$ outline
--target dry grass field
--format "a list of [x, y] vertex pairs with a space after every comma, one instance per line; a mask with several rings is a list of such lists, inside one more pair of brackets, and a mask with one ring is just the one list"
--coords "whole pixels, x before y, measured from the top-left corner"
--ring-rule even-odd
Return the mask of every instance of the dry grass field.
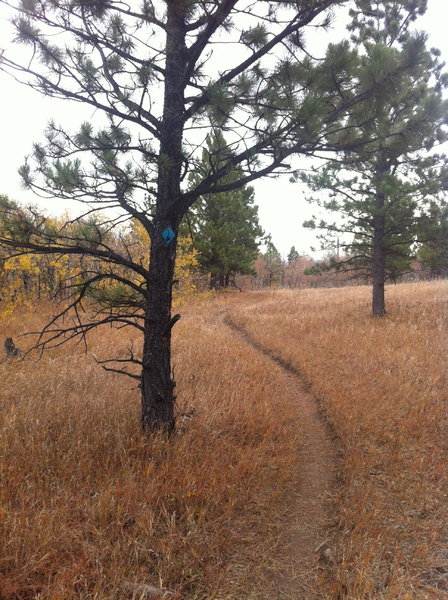
[[372, 319], [369, 315], [370, 290], [365, 287], [323, 290], [283, 291], [238, 299], [231, 310], [232, 319], [275, 354], [300, 370], [308, 381], [337, 437], [343, 456], [338, 522], [332, 533], [337, 565], [329, 584], [328, 597], [340, 599], [440, 599], [448, 597], [448, 379], [448, 287], [446, 282], [392, 286], [387, 288], [388, 314], [384, 319]]
[[[221, 600], [300, 600], [278, 592], [277, 579], [288, 560], [284, 539], [293, 519], [291, 512], [303, 465], [298, 450], [301, 434], [300, 416], [285, 389], [280, 366], [247, 344], [223, 324], [222, 310], [277, 355], [301, 370], [332, 427], [343, 458], [334, 528], [328, 533], [337, 565], [321, 573], [320, 590], [311, 596], [334, 600], [443, 599], [448, 592], [447, 469], [447, 283], [432, 283], [388, 287], [388, 317], [378, 321], [369, 317], [368, 288], [266, 292], [229, 295], [182, 308], [183, 317], [175, 330], [174, 360], [180, 413], [177, 434], [171, 439], [144, 439], [139, 432], [139, 395], [126, 378], [103, 372], [90, 356], [105, 357], [112, 347], [119, 354], [129, 345], [129, 333], [107, 329], [91, 337], [89, 353], [72, 345], [48, 352], [38, 361], [36, 356], [0, 363], [1, 499], [0, 600], [106, 600], [115, 598], [123, 581], [140, 582], [175, 590], [179, 598]], [[43, 323], [51, 307], [40, 305], [0, 320], [0, 337], [16, 336]]]
[[[130, 379], [104, 372], [81, 347], [70, 346], [46, 353], [38, 363], [35, 357], [0, 363], [1, 499], [0, 599], [5, 600], [113, 599], [123, 580], [170, 588], [183, 598], [275, 598], [276, 575], [285, 564], [283, 534], [290, 503], [296, 489], [300, 463], [297, 448], [300, 431], [295, 405], [287, 397], [277, 374], [281, 371], [233, 335], [227, 328], [204, 315], [202, 309], [185, 314], [176, 329], [175, 359], [180, 413], [195, 410], [193, 417], [179, 417], [177, 435], [172, 439], [144, 439], [139, 432], [139, 396]], [[0, 338], [35, 328], [47, 318], [49, 307], [37, 306], [0, 322]], [[105, 329], [91, 338], [91, 351], [101, 358], [113, 349], [119, 353], [130, 343], [126, 332]]]

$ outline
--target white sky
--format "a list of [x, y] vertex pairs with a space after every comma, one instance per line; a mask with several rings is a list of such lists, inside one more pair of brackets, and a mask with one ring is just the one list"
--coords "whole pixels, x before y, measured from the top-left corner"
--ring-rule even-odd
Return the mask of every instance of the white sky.
[[[31, 150], [33, 142], [41, 139], [42, 133], [49, 119], [53, 118], [70, 129], [76, 129], [78, 124], [84, 120], [91, 120], [93, 114], [91, 109], [76, 107], [65, 101], [50, 100], [22, 85], [15, 82], [4, 74], [0, 72], [0, 164], [1, 172], [0, 193], [22, 202], [37, 202], [37, 198], [30, 192], [22, 190], [17, 172], [25, 157]], [[316, 211], [305, 201], [303, 189], [296, 184], [290, 184], [286, 175], [275, 179], [264, 179], [255, 183], [256, 196], [261, 224], [266, 233], [271, 233], [273, 242], [285, 257], [293, 244], [300, 253], [310, 253], [310, 246], [319, 246], [312, 232], [301, 227], [302, 222], [310, 217]], [[448, 36], [447, 32], [448, 8], [448, 0], [429, 0], [427, 14], [417, 22], [417, 28], [428, 32], [430, 45], [440, 49], [444, 58], [448, 63]], [[0, 48], [7, 48], [9, 41], [8, 26], [0, 11]], [[39, 200], [39, 204], [50, 212], [59, 212], [54, 200], [46, 203]]]

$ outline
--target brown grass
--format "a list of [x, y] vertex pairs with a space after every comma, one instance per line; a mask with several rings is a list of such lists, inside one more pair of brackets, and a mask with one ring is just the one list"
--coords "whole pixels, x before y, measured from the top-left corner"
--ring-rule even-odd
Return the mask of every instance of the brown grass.
[[416, 599], [448, 597], [448, 473], [446, 460], [448, 435], [447, 388], [448, 315], [446, 282], [391, 286], [387, 291], [389, 313], [383, 320], [369, 317], [369, 288], [286, 291], [256, 294], [235, 299], [231, 314], [234, 320], [275, 353], [304, 373], [337, 435], [343, 454], [343, 476], [339, 504], [339, 522], [333, 533], [338, 565], [323, 596], [336, 599]]
[[[196, 409], [193, 417], [180, 417], [177, 435], [171, 440], [143, 438], [139, 431], [138, 390], [131, 390], [126, 379], [103, 372], [79, 346], [48, 352], [38, 363], [33, 355], [20, 362], [0, 363], [1, 499], [0, 600], [111, 600], [124, 579], [171, 588], [187, 600], [278, 600], [277, 577], [287, 561], [283, 539], [293, 520], [290, 511], [300, 476], [300, 421], [277, 365], [229, 332], [216, 315], [229, 306], [232, 317], [283, 359], [301, 369], [337, 435], [343, 459], [338, 521], [331, 534], [337, 566], [321, 580], [320, 597], [335, 600], [443, 599], [447, 589], [447, 439], [446, 374], [448, 342], [445, 283], [392, 286], [387, 292], [389, 315], [376, 321], [369, 316], [369, 290], [365, 288], [268, 292], [233, 295], [187, 308], [175, 331], [175, 362], [181, 413]], [[17, 335], [42, 323], [50, 307], [38, 306], [0, 321], [0, 338]], [[113, 347], [119, 353], [129, 344], [128, 334], [107, 329], [91, 338], [91, 351], [103, 358]]]
[[[284, 395], [276, 367], [236, 338], [222, 325], [202, 316], [200, 311], [189, 310], [177, 328], [175, 359], [181, 413], [196, 408], [194, 418], [180, 417], [177, 435], [172, 440], [143, 438], [139, 430], [139, 391], [130, 389], [128, 379], [104, 373], [82, 349], [73, 346], [49, 352], [38, 362], [31, 356], [22, 361], [0, 363], [1, 395], [1, 529], [0, 598], [4, 600], [23, 599], [58, 600], [111, 598], [124, 580], [172, 588], [185, 599], [275, 598], [275, 576], [282, 563], [282, 534], [288, 505], [297, 486], [298, 468], [297, 444], [300, 431], [293, 403]], [[0, 322], [0, 337], [15, 336], [42, 323], [49, 307], [35, 306], [31, 314], [19, 313]], [[91, 337], [91, 350], [101, 357], [112, 348], [125, 349], [129, 334], [108, 329]]]

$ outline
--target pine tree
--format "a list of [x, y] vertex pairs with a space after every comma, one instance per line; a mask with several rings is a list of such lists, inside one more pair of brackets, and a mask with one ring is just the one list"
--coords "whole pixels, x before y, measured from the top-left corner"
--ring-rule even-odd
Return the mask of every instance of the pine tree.
[[289, 253], [288, 254], [287, 261], [289, 265], [293, 264], [299, 257], [300, 256], [298, 252], [295, 248], [296, 247], [292, 246]]
[[[47, 229], [28, 212], [28, 239], [3, 237], [0, 242], [19, 251], [64, 256], [73, 255], [92, 256], [102, 268], [84, 280], [72, 302], [75, 309], [85, 297], [89, 286], [108, 278], [128, 288], [132, 302], [120, 313], [112, 311], [105, 318], [78, 322], [76, 329], [65, 329], [68, 337], [84, 335], [94, 327], [115, 321], [135, 328], [142, 337], [141, 359], [129, 356], [129, 372], [119, 357], [117, 371], [138, 380], [141, 389], [142, 427], [148, 430], [174, 430], [175, 383], [171, 366], [171, 333], [181, 315], [172, 315], [172, 296], [177, 239], [182, 218], [198, 199], [206, 195], [236, 190], [265, 175], [289, 171], [289, 155], [320, 155], [365, 141], [356, 139], [356, 114], [351, 115], [350, 135], [337, 137], [354, 106], [360, 103], [367, 108], [372, 98], [382, 94], [400, 65], [389, 62], [371, 78], [365, 77], [356, 49], [350, 49], [347, 41], [329, 45], [322, 60], [314, 60], [304, 49], [304, 32], [329, 25], [332, 8], [341, 5], [340, 0], [316, 0], [312, 2], [266, 1], [249, 4], [243, 0], [212, 2], [176, 0], [146, 0], [136, 7], [114, 0], [27, 0], [14, 9], [15, 41], [24, 45], [24, 52], [14, 57], [14, 45], [0, 56], [0, 68], [52, 99], [86, 104], [95, 115], [95, 124], [84, 122], [74, 131], [51, 121], [42, 144], [37, 144], [20, 172], [26, 186], [45, 197], [82, 202], [86, 212], [111, 210], [109, 227], [129, 219], [139, 220], [151, 239], [148, 264], [141, 263], [132, 255], [132, 247], [110, 248], [104, 235], [87, 240]], [[225, 161], [187, 190], [184, 183], [201, 162], [201, 141], [212, 126], [229, 132], [229, 151]], [[239, 167], [240, 178], [229, 183], [225, 177]], [[225, 66], [219, 68], [209, 62], [211, 54]]]
[[[373, 284], [372, 309], [373, 316], [383, 316], [385, 312], [384, 284], [387, 278], [394, 279], [411, 264], [413, 245], [418, 236], [420, 217], [425, 202], [437, 192], [440, 168], [444, 161], [443, 157], [426, 155], [432, 147], [447, 138], [442, 126], [446, 123], [447, 103], [442, 100], [442, 90], [446, 85], [446, 76], [442, 75], [438, 51], [426, 49], [426, 35], [410, 31], [409, 26], [425, 9], [425, 1], [400, 2], [393, 0], [372, 3], [361, 0], [350, 13], [353, 20], [351, 26], [353, 43], [362, 44], [364, 70], [362, 76], [369, 80], [376, 80], [387, 68], [395, 72], [390, 87], [363, 106], [364, 116], [362, 132], [372, 140], [358, 149], [352, 148], [324, 167], [319, 173], [301, 176], [315, 191], [328, 190], [328, 198], [317, 202], [325, 209], [339, 213], [339, 218], [333, 222], [312, 220], [304, 225], [324, 229], [323, 241], [330, 247], [345, 234], [352, 234], [353, 240], [342, 241], [342, 245], [351, 257], [335, 266], [340, 268], [347, 267], [370, 276]], [[355, 107], [348, 123], [360, 123], [360, 107]], [[338, 139], [345, 143], [351, 134], [349, 126]]]
[[[258, 221], [258, 207], [254, 205], [254, 189], [248, 185], [242, 188], [214, 194], [207, 194], [199, 198], [187, 217], [199, 262], [205, 271], [210, 274], [210, 285], [211, 289], [229, 287], [236, 274], [254, 275], [253, 264], [257, 256], [260, 239], [263, 233]], [[196, 172], [191, 178], [193, 184], [201, 177], [207, 176], [211, 169], [219, 168], [223, 160], [219, 157], [224, 151], [226, 160], [229, 149], [222, 133], [215, 129], [208, 135], [201, 162], [198, 166], [199, 176]], [[237, 168], [227, 174], [222, 183], [229, 183], [242, 177], [241, 169]]]
[[266, 250], [263, 255], [265, 274], [263, 284], [268, 287], [281, 285], [283, 283], [284, 267], [283, 261], [280, 253], [272, 242], [270, 234], [266, 241]]
[[422, 223], [419, 235], [420, 244], [418, 248], [417, 257], [423, 267], [428, 268], [431, 278], [435, 278], [448, 277], [448, 204], [432, 201], [428, 210], [422, 219]]

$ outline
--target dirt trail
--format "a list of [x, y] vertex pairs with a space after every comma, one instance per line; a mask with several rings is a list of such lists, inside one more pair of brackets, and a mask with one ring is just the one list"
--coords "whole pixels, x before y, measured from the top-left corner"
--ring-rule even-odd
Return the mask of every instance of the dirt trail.
[[[232, 320], [229, 316], [224, 316], [224, 323], [249, 344], [281, 366], [288, 381], [288, 388], [296, 404], [300, 419], [303, 425], [303, 435], [298, 452], [300, 459], [300, 486], [297, 492], [295, 505], [291, 507], [292, 520], [288, 542], [290, 564], [286, 565], [282, 579], [278, 583], [279, 599], [310, 600], [316, 595], [316, 575], [320, 566], [326, 563], [326, 567], [331, 567], [333, 560], [331, 549], [325, 542], [328, 530], [335, 520], [335, 512], [333, 501], [339, 462], [336, 446], [329, 428], [319, 411], [317, 403], [307, 391], [303, 376], [295, 367], [273, 353]], [[320, 552], [315, 551], [321, 545]]]

